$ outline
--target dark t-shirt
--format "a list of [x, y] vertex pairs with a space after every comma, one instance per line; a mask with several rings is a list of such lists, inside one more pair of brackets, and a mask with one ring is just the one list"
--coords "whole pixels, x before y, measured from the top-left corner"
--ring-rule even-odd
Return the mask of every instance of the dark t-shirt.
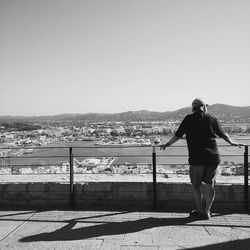
[[182, 137], [185, 133], [186, 135], [189, 154], [189, 164], [196, 165], [203, 164], [201, 165], [219, 164], [220, 158], [218, 150], [216, 140], [216, 136], [221, 137], [226, 136], [220, 125], [217, 119], [213, 116], [207, 113], [195, 113], [188, 115], [184, 118], [175, 134], [178, 137]]

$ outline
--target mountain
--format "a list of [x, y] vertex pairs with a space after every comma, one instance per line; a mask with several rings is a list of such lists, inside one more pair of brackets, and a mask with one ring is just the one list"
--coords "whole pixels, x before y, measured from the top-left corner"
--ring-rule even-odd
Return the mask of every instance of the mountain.
[[[119, 113], [98, 113], [76, 114], [63, 114], [51, 116], [33, 116], [29, 117], [21, 116], [0, 116], [0, 123], [17, 121], [24, 122], [52, 121], [139, 121], [174, 120], [181, 120], [187, 114], [191, 113], [191, 107], [185, 107], [175, 111], [157, 112], [150, 111], [144, 110], [134, 111], [130, 111]], [[208, 111], [213, 114], [217, 117], [224, 120], [233, 119], [231, 118], [248, 119], [250, 122], [250, 106], [242, 107], [233, 106], [222, 104], [215, 104], [208, 107]]]
[[229, 117], [237, 117], [246, 118], [250, 118], [250, 106], [243, 107], [233, 106], [222, 104], [215, 104], [209, 107], [209, 111], [215, 115], [215, 116], [224, 117], [228, 116]]

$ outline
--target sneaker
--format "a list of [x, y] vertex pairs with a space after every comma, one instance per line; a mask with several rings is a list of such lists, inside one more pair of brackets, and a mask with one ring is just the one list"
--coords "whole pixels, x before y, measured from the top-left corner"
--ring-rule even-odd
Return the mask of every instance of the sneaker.
[[199, 219], [203, 219], [204, 218], [204, 214], [202, 212], [195, 210], [193, 210], [189, 213], [190, 217], [198, 218]]

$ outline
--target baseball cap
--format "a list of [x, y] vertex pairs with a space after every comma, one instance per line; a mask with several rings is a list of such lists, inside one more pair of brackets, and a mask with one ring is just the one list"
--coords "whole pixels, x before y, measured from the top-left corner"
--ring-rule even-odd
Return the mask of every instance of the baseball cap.
[[192, 103], [192, 107], [198, 108], [204, 106], [209, 106], [209, 105], [205, 103], [202, 99], [198, 98], [197, 98], [195, 99], [194, 99]]

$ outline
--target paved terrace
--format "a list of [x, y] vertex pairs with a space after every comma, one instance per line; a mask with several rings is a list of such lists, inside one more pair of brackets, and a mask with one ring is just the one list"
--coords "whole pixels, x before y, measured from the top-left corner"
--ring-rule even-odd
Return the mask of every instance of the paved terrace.
[[193, 220], [188, 217], [188, 213], [157, 211], [153, 212], [137, 211], [110, 211], [54, 210], [39, 211], [33, 210], [26, 211], [20, 210], [16, 211], [4, 210], [0, 210], [0, 249], [44, 249], [79, 249], [94, 250], [98, 249], [129, 250], [146, 249], [144, 250], [200, 249], [238, 249], [250, 249], [250, 214], [216, 214], [209, 220]]

